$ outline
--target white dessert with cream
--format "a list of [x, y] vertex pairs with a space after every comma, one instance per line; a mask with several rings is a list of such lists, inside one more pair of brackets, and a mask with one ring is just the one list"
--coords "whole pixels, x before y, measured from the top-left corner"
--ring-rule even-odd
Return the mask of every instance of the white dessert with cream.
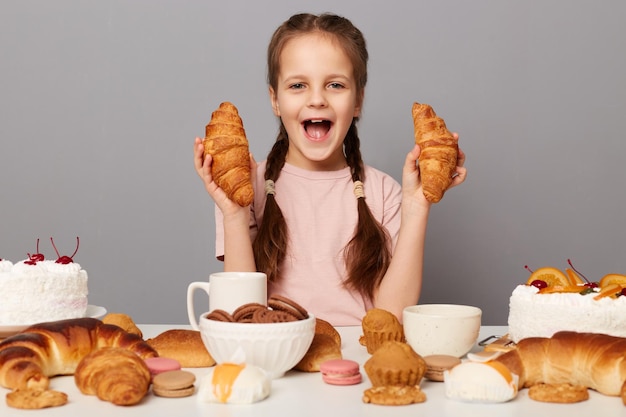
[[444, 371], [444, 379], [445, 393], [446, 397], [455, 400], [468, 402], [491, 403], [499, 403], [508, 401], [512, 399], [517, 395], [518, 389], [518, 376], [511, 373], [504, 365], [494, 362], [480, 362], [466, 361], [448, 370]]
[[531, 285], [519, 285], [514, 290], [510, 298], [508, 324], [509, 329], [508, 338], [515, 342], [528, 337], [550, 337], [558, 331], [565, 330], [583, 332], [601, 333], [621, 337], [626, 337], [626, 297], [622, 296], [616, 298], [610, 297], [595, 299], [596, 291], [583, 295], [579, 293], [569, 292], [556, 292], [545, 294], [539, 294], [539, 289]]
[[198, 398], [200, 402], [213, 402], [233, 404], [250, 404], [263, 400], [269, 396], [271, 388], [271, 380], [266, 372], [259, 367], [249, 364], [221, 363], [210, 369], [209, 373], [202, 379], [198, 391]]
[[32, 258], [13, 264], [7, 260], [0, 262], [0, 325], [27, 325], [47, 321], [84, 317], [87, 309], [88, 283], [88, 274], [79, 264], [73, 262], [65, 264], [50, 260], [33, 260]]

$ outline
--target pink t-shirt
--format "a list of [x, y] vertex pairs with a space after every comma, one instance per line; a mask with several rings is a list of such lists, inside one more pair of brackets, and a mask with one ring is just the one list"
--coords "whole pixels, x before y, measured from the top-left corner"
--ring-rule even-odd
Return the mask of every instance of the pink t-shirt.
[[[344, 248], [354, 234], [358, 216], [357, 203], [349, 168], [328, 172], [308, 171], [286, 163], [275, 185], [276, 192], [275, 197], [286, 220], [290, 238], [287, 256], [284, 262], [282, 279], [277, 283], [268, 283], [268, 294], [279, 294], [291, 298], [316, 316], [337, 326], [346, 325], [359, 325], [367, 310], [373, 307], [371, 303], [357, 292], [347, 290], [342, 284], [346, 277], [346, 269], [343, 254]], [[366, 165], [364, 184], [366, 200], [375, 218], [386, 227], [395, 246], [400, 225], [401, 188], [395, 178]], [[264, 182], [265, 161], [258, 165], [254, 202], [251, 208], [250, 230], [253, 240], [257, 230], [257, 224], [262, 221], [265, 201]], [[216, 206], [216, 257], [222, 257], [224, 248], [222, 214]]]

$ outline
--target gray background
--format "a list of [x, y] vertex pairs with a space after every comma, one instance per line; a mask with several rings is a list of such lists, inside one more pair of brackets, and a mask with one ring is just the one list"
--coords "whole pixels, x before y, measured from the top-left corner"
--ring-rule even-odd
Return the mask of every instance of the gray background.
[[421, 302], [471, 303], [484, 309], [483, 324], [506, 324], [510, 291], [529, 276], [523, 265], [566, 267], [568, 257], [589, 278], [597, 279], [609, 272], [626, 273], [626, 239], [623, 220], [626, 145], [623, 139], [623, 116], [626, 111], [626, 24], [626, 2], [620, 1], [361, 1], [92, 1], [3, 1], [0, 8], [0, 257], [18, 261], [35, 252], [36, 238], [42, 238], [41, 251], [49, 257], [55, 256], [48, 237], [53, 237], [63, 255], [72, 255], [77, 235], [82, 241], [76, 258], [89, 272], [90, 303], [130, 314], [138, 323], [187, 323], [185, 296], [187, 284], [223, 268], [214, 258], [213, 204], [192, 167], [192, 145], [221, 101], [233, 101], [240, 110], [255, 158], [263, 160], [275, 138], [278, 125], [271, 112], [265, 80], [265, 50], [273, 29], [293, 13], [332, 11], [349, 17], [366, 35], [371, 56], [369, 81], [360, 129], [365, 161], [399, 179], [402, 162], [413, 141], [410, 107], [413, 101], [429, 102], [459, 136], [467, 156], [468, 180], [433, 208], [428, 230], [424, 284]]

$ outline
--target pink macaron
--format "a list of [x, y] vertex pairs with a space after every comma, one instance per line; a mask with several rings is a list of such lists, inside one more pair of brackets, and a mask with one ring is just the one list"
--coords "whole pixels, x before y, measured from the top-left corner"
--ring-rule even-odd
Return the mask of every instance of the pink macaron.
[[320, 369], [323, 381], [329, 384], [336, 385], [352, 385], [360, 383], [362, 380], [362, 376], [359, 369], [359, 364], [355, 361], [344, 359], [335, 359], [326, 361], [320, 364]]
[[154, 357], [152, 358], [146, 358], [144, 361], [153, 376], [165, 372], [170, 371], [181, 370], [181, 364], [176, 360], [171, 358], [161, 357]]

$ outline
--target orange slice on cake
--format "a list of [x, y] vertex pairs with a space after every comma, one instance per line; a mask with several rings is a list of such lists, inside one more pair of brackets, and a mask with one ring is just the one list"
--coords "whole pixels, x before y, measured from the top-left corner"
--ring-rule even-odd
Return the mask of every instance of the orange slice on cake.
[[532, 272], [526, 283], [527, 285], [531, 285], [532, 282], [536, 280], [544, 281], [548, 287], [557, 286], [564, 287], [568, 287], [572, 286], [572, 284], [565, 274], [560, 270], [556, 268], [552, 267], [542, 267]]
[[586, 281], [585, 281], [572, 269], [567, 267], [566, 272], [567, 276], [569, 280], [572, 285], [584, 285]]
[[626, 286], [626, 275], [616, 274], [606, 274], [599, 282], [599, 286], [600, 288], [604, 288], [612, 284], [618, 284], [624, 286]]
[[[615, 296], [620, 293], [621, 293], [623, 286], [617, 283], [611, 283], [601, 288], [600, 292], [594, 297], [594, 300], [598, 300], [602, 298], [608, 297]], [[626, 286], [626, 284], [623, 285]]]
[[579, 293], [586, 288], [583, 286], [579, 286], [571, 285], [565, 286], [557, 285], [553, 285], [540, 289], [539, 292], [540, 294], [561, 293]]

